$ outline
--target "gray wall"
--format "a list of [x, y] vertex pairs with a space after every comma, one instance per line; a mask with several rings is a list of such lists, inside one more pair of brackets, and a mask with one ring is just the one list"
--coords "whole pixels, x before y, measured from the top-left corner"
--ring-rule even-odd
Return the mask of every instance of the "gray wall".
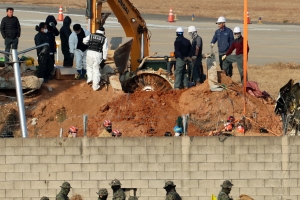
[[300, 138], [296, 137], [234, 137], [228, 138], [224, 142], [220, 142], [217, 137], [201, 137], [161, 138], [150, 137], [146, 138], [84, 138], [24, 139], [0, 139], [0, 199], [16, 200], [21, 199], [38, 199], [42, 196], [49, 196], [52, 200], [59, 191], [61, 183], [68, 180], [73, 188], [69, 196], [76, 193], [83, 195], [86, 200], [97, 199], [96, 191], [103, 187], [109, 189], [109, 200], [112, 196], [112, 192], [108, 184], [112, 179], [116, 178], [120, 180], [124, 188], [137, 188], [137, 195], [139, 200], [164, 199], [165, 192], [163, 188], [165, 180], [173, 180], [176, 185], [177, 190], [184, 200], [210, 200], [211, 193], [217, 195], [220, 189], [220, 185], [224, 179], [230, 179], [233, 183], [232, 195], [235, 200], [239, 194], [248, 194], [256, 200], [300, 200], [300, 189], [298, 189], [300, 182], [299, 162], [300, 158]]

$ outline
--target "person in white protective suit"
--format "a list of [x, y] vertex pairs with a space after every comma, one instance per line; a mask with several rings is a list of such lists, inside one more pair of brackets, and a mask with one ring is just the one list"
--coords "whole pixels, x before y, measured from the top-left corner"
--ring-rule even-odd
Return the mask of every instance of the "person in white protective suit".
[[76, 67], [78, 74], [77, 73], [76, 79], [82, 79], [86, 77], [86, 58], [87, 50], [88, 46], [83, 43], [83, 38], [88, 37], [89, 37], [90, 33], [89, 31], [82, 28], [80, 24], [75, 24], [73, 27], [73, 31], [69, 37], [69, 46], [70, 56], [73, 60], [75, 54], [76, 60]]
[[92, 89], [96, 91], [100, 89], [100, 84], [99, 86], [100, 78], [100, 65], [103, 65], [106, 60], [107, 56], [108, 48], [108, 44], [107, 39], [105, 35], [105, 31], [104, 27], [100, 27], [96, 32], [97, 33], [91, 34], [91, 35], [84, 38], [83, 41], [84, 44], [88, 44], [87, 57], [87, 82], [88, 84], [92, 83]]

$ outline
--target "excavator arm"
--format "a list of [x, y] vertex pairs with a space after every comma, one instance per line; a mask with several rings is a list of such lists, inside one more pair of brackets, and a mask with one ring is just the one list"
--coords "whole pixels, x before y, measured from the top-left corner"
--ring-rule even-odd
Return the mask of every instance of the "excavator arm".
[[150, 40], [146, 23], [138, 11], [129, 0], [87, 0], [86, 16], [89, 20], [89, 27], [91, 32], [94, 34], [99, 27], [104, 25], [109, 13], [102, 13], [102, 4], [107, 3], [123, 28], [127, 38], [128, 37], [132, 37], [133, 39], [132, 47], [130, 55], [131, 59], [131, 70], [136, 72], [140, 63], [143, 58], [149, 56], [149, 40]]

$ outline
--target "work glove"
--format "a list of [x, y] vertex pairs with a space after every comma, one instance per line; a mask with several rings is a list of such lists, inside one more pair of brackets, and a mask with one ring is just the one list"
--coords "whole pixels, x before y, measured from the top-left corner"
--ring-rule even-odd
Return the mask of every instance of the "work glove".
[[202, 54], [202, 58], [204, 59], [212, 56], [210, 55], [212, 54]]
[[70, 53], [71, 60], [72, 59], [74, 58], [74, 53]]
[[55, 27], [56, 26], [54, 22], [50, 22], [49, 25], [53, 27]]
[[222, 60], [225, 60], [226, 59], [226, 55], [224, 55], [223, 57], [222, 55]]
[[192, 56], [191, 58], [194, 62], [197, 58], [197, 56]]
[[214, 44], [212, 42], [211, 44], [211, 48], [213, 48]]
[[184, 57], [183, 61], [185, 62], [188, 61], [188, 57]]

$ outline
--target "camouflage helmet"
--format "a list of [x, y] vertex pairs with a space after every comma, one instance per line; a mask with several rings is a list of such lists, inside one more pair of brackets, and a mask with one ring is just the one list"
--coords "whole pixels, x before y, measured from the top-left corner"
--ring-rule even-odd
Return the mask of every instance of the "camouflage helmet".
[[49, 198], [44, 196], [39, 200], [49, 200]]
[[100, 196], [104, 196], [108, 195], [108, 193], [107, 189], [103, 188], [99, 189], [99, 192], [96, 193]]
[[230, 188], [234, 185], [228, 180], [225, 180], [222, 185], [219, 185], [223, 188]]
[[118, 179], [114, 179], [114, 181], [113, 179], [109, 185], [114, 186], [121, 186], [121, 184], [119, 180]]
[[138, 200], [138, 197], [134, 196], [131, 196], [127, 199], [130, 200]]
[[67, 182], [65, 182], [62, 184], [63, 185], [59, 187], [63, 188], [73, 188], [69, 185], [71, 184]]
[[164, 184], [166, 185], [162, 188], [168, 188], [166, 187], [170, 186], [176, 187], [176, 185], [174, 185], [173, 181], [168, 181]]

